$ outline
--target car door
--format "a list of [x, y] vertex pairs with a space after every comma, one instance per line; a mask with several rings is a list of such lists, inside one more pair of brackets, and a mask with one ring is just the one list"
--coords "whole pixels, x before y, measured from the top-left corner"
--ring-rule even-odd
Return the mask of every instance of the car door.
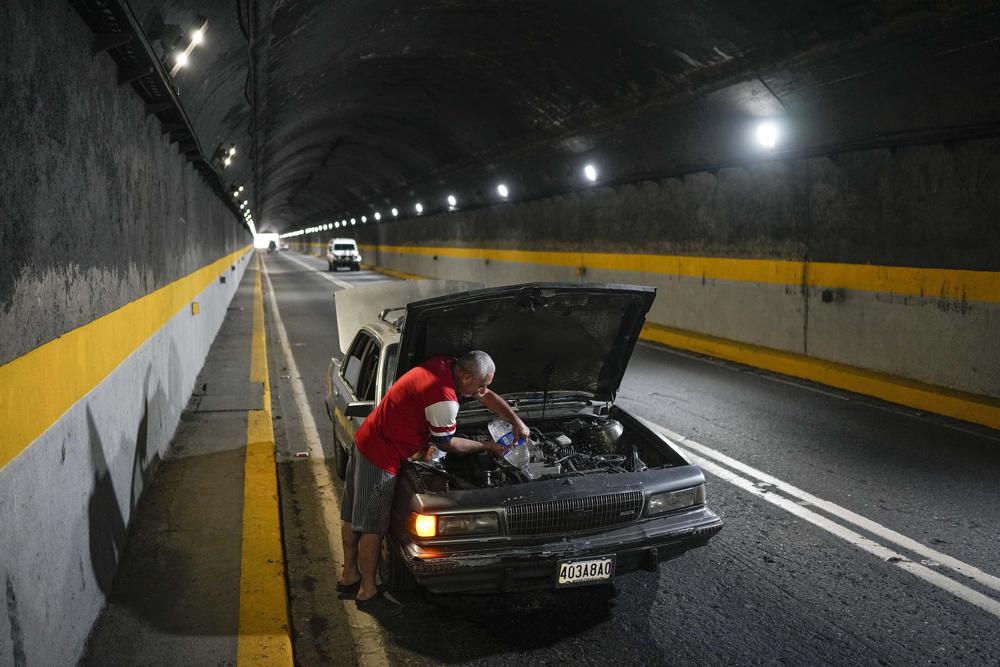
[[[353, 442], [354, 435], [375, 403], [379, 362], [381, 354], [381, 343], [370, 331], [362, 329], [356, 336], [342, 362], [338, 373], [334, 380], [335, 422], [341, 440], [346, 446]], [[368, 404], [367, 409], [359, 404]]]

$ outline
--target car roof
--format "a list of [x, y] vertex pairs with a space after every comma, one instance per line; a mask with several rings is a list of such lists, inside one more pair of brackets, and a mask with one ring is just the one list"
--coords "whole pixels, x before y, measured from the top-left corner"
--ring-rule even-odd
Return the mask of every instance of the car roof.
[[356, 243], [355, 239], [351, 238], [334, 238], [329, 241], [329, 243], [343, 243], [348, 242], [353, 244], [357, 244]]

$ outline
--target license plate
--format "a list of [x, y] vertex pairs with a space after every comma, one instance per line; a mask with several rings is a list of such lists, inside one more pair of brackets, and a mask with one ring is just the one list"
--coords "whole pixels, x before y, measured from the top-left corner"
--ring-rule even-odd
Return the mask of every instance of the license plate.
[[557, 587], [566, 587], [599, 583], [611, 580], [615, 570], [615, 556], [607, 556], [582, 560], [569, 560], [557, 562]]

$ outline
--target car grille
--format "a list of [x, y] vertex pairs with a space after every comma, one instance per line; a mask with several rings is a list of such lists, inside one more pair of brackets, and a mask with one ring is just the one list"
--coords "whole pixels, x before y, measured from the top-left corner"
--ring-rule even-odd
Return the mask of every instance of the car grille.
[[546, 501], [509, 506], [505, 509], [509, 534], [513, 536], [536, 535], [585, 531], [634, 521], [640, 516], [643, 500], [642, 491], [627, 491], [617, 493], [588, 497]]

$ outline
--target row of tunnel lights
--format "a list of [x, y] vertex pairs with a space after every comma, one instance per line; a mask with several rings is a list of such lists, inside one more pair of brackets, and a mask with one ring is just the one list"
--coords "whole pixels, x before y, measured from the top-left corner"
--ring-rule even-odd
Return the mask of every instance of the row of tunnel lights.
[[[358, 220], [355, 216], [328, 223], [281, 234], [281, 238], [298, 236], [306, 234], [343, 228], [356, 225]], [[758, 142], [763, 148], [772, 149], [776, 147], [779, 137], [779, 129], [775, 123], [769, 121], [758, 124], [755, 134]], [[592, 164], [586, 164], [582, 171], [584, 179], [590, 183], [596, 183], [598, 176], [598, 169]], [[505, 183], [499, 183], [496, 187], [496, 192], [502, 200], [507, 200], [511, 192]], [[457, 209], [458, 203], [457, 197], [453, 194], [449, 194], [446, 198], [449, 212]], [[424, 206], [419, 201], [414, 204], [414, 212], [418, 215], [423, 214]], [[382, 218], [380, 211], [374, 211], [373, 216], [374, 221], [379, 222]], [[393, 218], [398, 217], [400, 212], [397, 208], [393, 207], [390, 212]], [[367, 215], [360, 215], [360, 221], [363, 225], [368, 222]]]

